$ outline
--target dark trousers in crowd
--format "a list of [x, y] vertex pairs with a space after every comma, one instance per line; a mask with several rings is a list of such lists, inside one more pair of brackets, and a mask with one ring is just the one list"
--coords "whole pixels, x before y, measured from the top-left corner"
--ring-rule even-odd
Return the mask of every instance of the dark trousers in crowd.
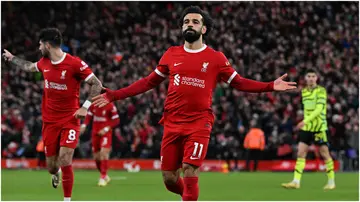
[[253, 171], [256, 171], [257, 169], [258, 161], [261, 157], [262, 151], [257, 149], [249, 149], [247, 150], [246, 159], [246, 166], [245, 170], [248, 171], [250, 171], [250, 164], [253, 159], [254, 162]]

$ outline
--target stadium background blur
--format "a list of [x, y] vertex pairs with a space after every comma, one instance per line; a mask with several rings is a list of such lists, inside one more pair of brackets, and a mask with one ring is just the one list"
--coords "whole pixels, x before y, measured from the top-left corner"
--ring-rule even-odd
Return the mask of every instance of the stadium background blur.
[[[41, 28], [56, 27], [62, 31], [64, 40], [63, 50], [85, 60], [105, 86], [114, 89], [124, 87], [149, 74], [155, 68], [158, 61], [168, 47], [183, 43], [177, 21], [184, 7], [191, 5], [199, 5], [210, 12], [215, 21], [215, 29], [205, 39], [205, 43], [217, 50], [223, 51], [239, 74], [247, 78], [265, 81], [273, 80], [285, 72], [289, 73], [289, 79], [298, 82], [300, 87], [304, 85], [304, 73], [307, 68], [314, 68], [320, 72], [320, 84], [326, 88], [328, 93], [328, 111], [327, 116], [330, 132], [331, 152], [334, 158], [343, 162], [341, 170], [358, 170], [359, 132], [359, 98], [359, 64], [358, 56], [359, 52], [358, 2], [195, 2], [191, 3], [141, 2], [2, 2], [2, 30], [1, 39], [2, 49], [7, 49], [16, 55], [31, 61], [36, 61], [41, 57], [38, 48], [38, 35]], [[302, 119], [300, 92], [254, 94], [238, 92], [220, 83], [215, 90], [213, 108], [217, 118], [212, 133], [207, 159], [223, 159], [225, 153], [237, 153], [240, 160], [245, 158], [243, 142], [251, 120], [257, 120], [266, 135], [266, 147], [262, 157], [267, 160], [276, 159], [294, 159], [296, 152], [296, 134], [293, 127]], [[40, 73], [28, 73], [6, 66], [2, 59], [1, 78], [1, 149], [3, 158], [36, 157], [36, 146], [41, 136], [41, 95], [43, 83]], [[161, 117], [168, 82], [164, 81], [158, 88], [136, 97], [117, 102], [121, 123], [114, 131], [112, 158], [159, 158], [162, 128], [158, 123]], [[75, 158], [91, 158], [90, 134], [88, 130], [81, 138], [80, 144], [76, 151]], [[87, 96], [89, 87], [81, 88], [81, 104]], [[309, 155], [310, 159], [320, 158], [314, 145]]]

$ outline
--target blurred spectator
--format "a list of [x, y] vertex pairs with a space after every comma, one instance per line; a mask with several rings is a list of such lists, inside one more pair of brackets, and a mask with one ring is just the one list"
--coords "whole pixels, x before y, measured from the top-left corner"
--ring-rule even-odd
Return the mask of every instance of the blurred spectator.
[[263, 130], [260, 129], [257, 120], [253, 119], [250, 123], [250, 129], [248, 133], [246, 135], [244, 142], [244, 148], [247, 149], [246, 169], [244, 170], [250, 171], [250, 164], [251, 160], [254, 160], [254, 164], [253, 169], [255, 172], [257, 169], [258, 161], [261, 157], [262, 152], [265, 148], [265, 138]]
[[37, 144], [36, 148], [38, 161], [37, 166], [38, 169], [45, 168], [46, 168], [46, 164], [45, 151], [44, 143], [42, 139], [42, 137]]
[[[38, 50], [38, 36], [40, 29], [49, 26], [57, 26], [64, 34], [64, 50], [85, 60], [107, 88], [115, 89], [124, 87], [153, 71], [162, 54], [172, 45], [182, 44], [181, 34], [177, 21], [183, 9], [190, 5], [198, 5], [208, 11], [215, 20], [215, 29], [205, 39], [206, 44], [224, 53], [237, 71], [244, 77], [266, 81], [273, 80], [285, 72], [289, 73], [289, 80], [297, 81], [300, 88], [304, 83], [302, 74], [309, 68], [314, 68], [321, 74], [320, 83], [328, 90], [328, 122], [331, 135], [331, 149], [334, 154], [347, 148], [348, 137], [353, 137], [345, 126], [358, 124], [359, 88], [359, 51], [358, 2], [352, 2], [13, 2], [9, 1], [2, 4], [2, 47], [27, 60], [36, 61], [40, 58]], [[207, 158], [220, 158], [223, 138], [216, 138], [216, 134], [223, 134], [225, 125], [229, 128], [226, 139], [232, 136], [240, 145], [249, 129], [250, 122], [255, 116], [261, 122], [267, 144], [264, 159], [280, 158], [277, 154], [278, 148], [286, 140], [288, 144], [294, 144], [296, 139], [293, 128], [301, 116], [301, 101], [299, 92], [254, 94], [238, 92], [220, 83], [214, 91], [213, 105], [217, 119], [214, 125]], [[31, 145], [36, 145], [38, 138], [41, 134], [41, 94], [43, 83], [41, 73], [26, 73], [6, 65], [2, 62], [1, 86], [2, 130], [2, 151], [6, 150], [11, 142], [21, 145], [28, 145], [28, 137]], [[144, 94], [116, 103], [122, 122], [115, 134], [112, 158], [141, 157], [159, 158], [159, 145], [162, 135], [162, 128], [158, 124], [162, 113], [168, 82], [163, 82], [159, 87]], [[36, 157], [35, 146], [31, 146], [33, 150], [22, 151], [21, 156]], [[81, 89], [80, 100], [84, 101], [89, 91], [88, 85]], [[154, 129], [151, 136], [141, 121], [145, 120]], [[244, 158], [241, 146], [237, 152], [238, 158]], [[88, 157], [89, 152], [80, 152], [80, 157]], [[30, 133], [23, 135], [25, 124]], [[348, 145], [358, 152], [356, 145]]]

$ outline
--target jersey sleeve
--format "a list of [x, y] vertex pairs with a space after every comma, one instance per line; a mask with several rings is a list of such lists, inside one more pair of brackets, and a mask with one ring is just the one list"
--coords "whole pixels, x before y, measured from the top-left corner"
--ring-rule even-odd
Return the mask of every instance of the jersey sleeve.
[[111, 120], [118, 119], [119, 119], [119, 116], [117, 112], [117, 107], [116, 109], [115, 105], [112, 105], [111, 110], [110, 117], [111, 115]]
[[320, 88], [317, 92], [316, 97], [317, 95], [316, 104], [317, 105], [326, 105], [327, 97], [326, 89], [324, 88]]
[[117, 111], [117, 109], [114, 104], [112, 104], [110, 110], [110, 127], [113, 128], [117, 126], [120, 122], [119, 115]]
[[45, 64], [45, 59], [42, 57], [40, 60], [35, 63], [35, 67], [38, 73], [39, 72], [43, 72], [43, 70], [45, 65], [44, 62]]
[[221, 52], [219, 52], [218, 63], [219, 66], [218, 81], [222, 81], [227, 83], [230, 84], [233, 79], [234, 79], [237, 74], [237, 72], [233, 69], [225, 55]]
[[160, 60], [155, 70], [155, 73], [164, 78], [168, 76], [169, 74], [169, 68], [171, 56], [171, 48], [169, 48], [163, 55]]
[[76, 76], [82, 80], [88, 81], [94, 74], [89, 66], [83, 61], [79, 58], [75, 57], [73, 64], [75, 69], [75, 72]]

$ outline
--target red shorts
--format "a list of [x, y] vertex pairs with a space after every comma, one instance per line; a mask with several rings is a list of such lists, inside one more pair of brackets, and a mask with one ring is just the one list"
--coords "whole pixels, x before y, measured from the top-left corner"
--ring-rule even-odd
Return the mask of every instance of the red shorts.
[[199, 167], [203, 164], [202, 163], [206, 156], [212, 126], [212, 122], [207, 119], [203, 120], [199, 120], [194, 123], [184, 124], [180, 125], [168, 124], [164, 123], [164, 133], [161, 146], [161, 170], [168, 171], [174, 171], [182, 167], [182, 163], [187, 163]]
[[92, 137], [92, 149], [94, 153], [98, 152], [102, 149], [100, 148], [111, 148], [112, 146], [112, 132], [111, 130], [102, 136], [97, 135], [93, 134]]
[[49, 157], [57, 155], [60, 148], [61, 147], [73, 148], [74, 150], [77, 146], [78, 140], [79, 140], [80, 122], [79, 120], [74, 118], [70, 121], [66, 123], [62, 124], [44, 123], [43, 121], [42, 133], [44, 144], [45, 156]]

